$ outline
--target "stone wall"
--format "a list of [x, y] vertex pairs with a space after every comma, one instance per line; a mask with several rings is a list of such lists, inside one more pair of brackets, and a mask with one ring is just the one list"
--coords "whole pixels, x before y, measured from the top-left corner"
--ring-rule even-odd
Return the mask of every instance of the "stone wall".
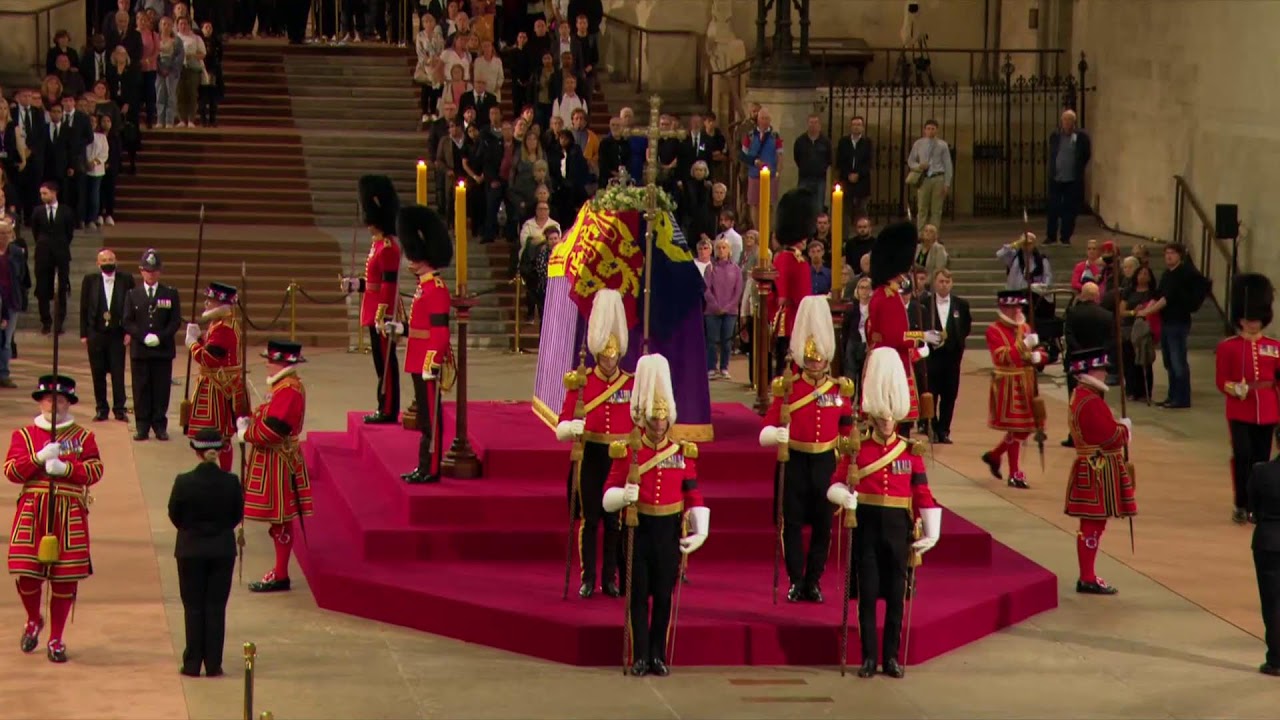
[[[1237, 203], [1251, 237], [1241, 247], [1241, 267], [1266, 272], [1280, 264], [1280, 245], [1274, 240], [1280, 209], [1263, 197], [1280, 182], [1280, 165], [1272, 160], [1280, 151], [1276, 117], [1280, 116], [1280, 90], [1265, 79], [1277, 59], [1272, 29], [1280, 23], [1280, 3], [1224, 2], [1213, 0], [1077, 0], [1072, 20], [1074, 49], [1088, 53], [1091, 80], [1099, 89], [1090, 100], [1088, 120], [1094, 146], [1089, 195], [1099, 197], [1102, 217], [1124, 230], [1168, 238], [1173, 230], [1174, 174], [1184, 175], [1211, 217], [1215, 203]], [[1199, 223], [1188, 221], [1195, 252], [1199, 251]], [[1215, 257], [1217, 268], [1226, 265]]]
[[74, 47], [82, 47], [85, 41], [84, 4], [81, 0], [44, 12], [32, 12], [51, 5], [53, 0], [0, 0], [0, 79], [10, 87], [20, 82], [34, 84], [37, 74], [43, 77], [45, 53], [55, 30], [66, 29], [71, 33]]

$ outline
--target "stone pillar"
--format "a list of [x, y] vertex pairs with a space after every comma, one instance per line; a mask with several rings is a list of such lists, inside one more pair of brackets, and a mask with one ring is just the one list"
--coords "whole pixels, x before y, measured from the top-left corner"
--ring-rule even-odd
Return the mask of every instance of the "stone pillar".
[[[784, 144], [784, 152], [781, 158], [774, 188], [774, 198], [795, 187], [797, 183], [797, 172], [792, 151], [795, 141], [807, 131], [807, 117], [814, 112], [819, 98], [817, 87], [791, 88], [762, 87], [753, 83], [748, 85], [746, 99], [748, 103], [756, 102], [771, 113], [773, 129], [782, 137]], [[741, 137], [728, 139], [732, 148], [740, 147]]]

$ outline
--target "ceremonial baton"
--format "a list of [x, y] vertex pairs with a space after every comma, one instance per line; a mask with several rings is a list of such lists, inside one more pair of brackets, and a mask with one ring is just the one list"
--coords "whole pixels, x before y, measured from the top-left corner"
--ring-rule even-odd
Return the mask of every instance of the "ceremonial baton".
[[[845, 676], [847, 663], [848, 630], [849, 618], [849, 600], [851, 587], [854, 556], [854, 538], [853, 534], [856, 527], [856, 514], [842, 509], [843, 523], [840, 531], [841, 535], [847, 535], [848, 557], [843, 575], [842, 613], [840, 641], [840, 662], [841, 676]], [[853, 492], [856, 484], [857, 470], [856, 460], [851, 456], [846, 481], [849, 491]]]
[[[241, 380], [241, 392], [245, 393], [246, 409], [247, 413], [247, 394], [249, 385], [247, 372], [248, 338], [248, 326], [247, 322], [241, 326], [240, 341], [241, 366], [240, 370]], [[243, 518], [236, 530], [236, 539], [238, 559], [238, 582], [243, 585], [244, 550], [246, 545]], [[247, 459], [246, 444], [242, 439], [239, 443], [240, 455], [240, 480], [242, 497], [245, 489], [247, 474]], [[242, 303], [245, 296], [247, 284], [247, 265], [242, 260], [240, 278], [240, 298]], [[233, 402], [238, 402], [238, 397]]]
[[[639, 523], [638, 508], [633, 504], [626, 507], [623, 512], [626, 529], [626, 542], [625, 563], [626, 581], [624, 611], [623, 672], [627, 675], [630, 657], [634, 647], [635, 638], [632, 633], [631, 616], [631, 600], [633, 595], [634, 565], [634, 547], [636, 528]], [[640, 478], [638, 456], [640, 445], [639, 429], [631, 431], [628, 441], [628, 453], [631, 458], [631, 464], [626, 481], [627, 485], [640, 485]]]
[[[197, 322], [200, 316], [196, 310], [199, 302], [200, 292], [200, 280], [203, 250], [203, 245], [205, 221], [205, 205], [201, 204], [199, 215], [199, 220], [197, 244], [197, 255], [195, 267], [193, 286], [193, 296], [191, 308], [191, 317], [193, 322]], [[193, 357], [189, 351], [186, 366], [186, 374], [184, 386], [184, 398], [180, 405], [180, 424], [186, 433], [189, 424], [191, 408], [190, 395], [190, 388]]]
[[[573, 534], [577, 514], [581, 507], [581, 468], [585, 450], [585, 436], [580, 436], [574, 440], [571, 452], [571, 469], [572, 483], [570, 488], [568, 534], [566, 544], [566, 551], [562, 600], [567, 600], [570, 584], [573, 549]], [[574, 420], [584, 420], [586, 415], [583, 393], [586, 384], [587, 370], [585, 365], [586, 341], [585, 336], [579, 354], [579, 363], [577, 369], [566, 374], [563, 381], [566, 389], [577, 393], [573, 414]]]
[[[681, 552], [680, 570], [676, 585], [674, 602], [669, 631], [669, 639], [667, 651], [667, 659], [670, 664], [674, 664], [674, 652], [676, 645], [679, 612], [682, 588], [684, 583], [682, 579], [688, 566], [689, 560], [689, 554]], [[688, 537], [688, 525], [687, 516], [682, 522], [681, 539]]]
[[[54, 480], [52, 476], [48, 476], [48, 497], [45, 509], [46, 515], [46, 534], [40, 540], [37, 552], [37, 558], [40, 563], [47, 566], [51, 570], [60, 557], [60, 540], [55, 525], [57, 513]], [[52, 344], [52, 406], [50, 414], [50, 443], [59, 444], [58, 435], [59, 363], [59, 344], [60, 328], [55, 328]], [[59, 318], [63, 302], [61, 297], [63, 276], [57, 272], [54, 279], [52, 310], [53, 318]]]
[[[779, 443], [777, 447], [777, 465], [775, 483], [775, 523], [777, 535], [774, 556], [772, 598], [773, 604], [777, 606], [780, 575], [780, 568], [784, 553], [784, 516], [783, 499], [786, 467], [789, 460], [789, 444]], [[790, 423], [790, 409], [788, 403], [790, 393], [792, 389], [792, 380], [787, 360], [784, 360], [782, 375], [773, 381], [772, 389], [775, 402], [779, 403], [779, 422], [781, 427], [788, 427]]]
[[[1113, 283], [1116, 295], [1113, 304], [1115, 340], [1116, 366], [1119, 378], [1121, 413], [1122, 417], [1127, 418], [1126, 370], [1124, 365], [1123, 352], [1123, 339], [1121, 309], [1121, 278], [1122, 272], [1117, 272], [1116, 261], [1116, 254], [1113, 250], [1112, 257], [1112, 269]], [[1133, 474], [1130, 463], [1128, 440], [1123, 447], [1123, 460], [1125, 464], [1126, 473], [1130, 475], [1130, 481], [1133, 482]], [[1129, 516], [1128, 520], [1131, 545], [1131, 554], [1136, 554], [1136, 546], [1133, 522], [1133, 517]]]
[[[1045, 442], [1047, 437], [1044, 428], [1047, 413], [1043, 399], [1040, 394], [1038, 375], [1039, 370], [1033, 364], [1030, 368], [1032, 381], [1032, 406], [1033, 418], [1036, 425], [1035, 438], [1038, 448], [1042, 474], [1045, 472]], [[1035, 309], [1034, 294], [1032, 287], [1034, 277], [1026, 278], [1026, 269], [1033, 256], [1032, 252], [1028, 250], [1028, 245], [1030, 234], [1028, 213], [1024, 205], [1022, 212], [1024, 228], [1023, 237], [1023, 265], [1024, 281], [1026, 281], [1028, 306], [1026, 317], [1029, 329], [1034, 333], [1036, 328], [1035, 323]]]

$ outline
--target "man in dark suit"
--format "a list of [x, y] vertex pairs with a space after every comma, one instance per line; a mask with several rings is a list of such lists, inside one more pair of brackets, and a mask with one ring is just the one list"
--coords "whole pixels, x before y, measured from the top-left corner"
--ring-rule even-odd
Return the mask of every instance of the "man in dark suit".
[[[850, 227], [858, 220], [867, 216], [867, 208], [871, 191], [871, 177], [873, 158], [873, 143], [865, 134], [865, 120], [860, 116], [855, 116], [850, 121], [850, 133], [842, 138], [837, 146], [836, 159], [837, 177], [844, 190], [845, 206], [845, 221]], [[846, 227], [843, 231], [847, 238], [850, 228]]]
[[[72, 209], [58, 202], [58, 186], [56, 182], [46, 182], [41, 185], [39, 193], [42, 205], [33, 212], [31, 220], [32, 232], [35, 244], [35, 293], [37, 298], [43, 334], [49, 334], [56, 324], [56, 332], [62, 333], [67, 310], [69, 291], [70, 246], [74, 236], [75, 218]], [[56, 319], [51, 312], [50, 303], [54, 296], [55, 286], [58, 291], [58, 311]]]
[[161, 261], [155, 249], [147, 249], [139, 265], [143, 282], [129, 292], [125, 306], [124, 329], [129, 336], [134, 408], [136, 423], [135, 440], [145, 441], [153, 429], [158, 440], [167, 441], [167, 415], [170, 399], [173, 361], [175, 357], [175, 337], [182, 321], [178, 290], [160, 283]]
[[950, 433], [959, 390], [962, 360], [967, 338], [971, 332], [972, 322], [969, 301], [952, 293], [953, 279], [950, 270], [942, 269], [936, 272], [932, 284], [932, 291], [922, 303], [925, 315], [923, 323], [925, 329], [938, 331], [941, 335], [941, 343], [931, 346], [927, 360], [928, 374], [937, 409], [931, 426], [936, 443], [951, 444]]
[[67, 130], [64, 120], [64, 111], [60, 104], [49, 109], [49, 120], [39, 138], [39, 157], [42, 170], [41, 181], [55, 183], [58, 187], [60, 200], [71, 205], [71, 201], [67, 196], [67, 185], [74, 184], [74, 157], [75, 134]]
[[690, 116], [688, 125], [689, 131], [688, 135], [679, 141], [679, 163], [677, 175], [680, 181], [689, 181], [692, 166], [699, 161], [707, 163], [710, 169], [711, 156], [708, 146], [708, 138], [706, 134], [702, 115], [695, 113]]
[[1045, 244], [1053, 244], [1060, 239], [1063, 244], [1069, 244], [1075, 225], [1076, 217], [1083, 203], [1083, 187], [1086, 168], [1091, 158], [1091, 140], [1087, 133], [1077, 127], [1077, 116], [1074, 110], [1068, 109], [1062, 113], [1059, 127], [1050, 135], [1047, 145], [1047, 228]]
[[[117, 257], [110, 249], [102, 249], [97, 256], [98, 272], [87, 274], [83, 279], [80, 297], [80, 340], [87, 348], [93, 382], [96, 407], [94, 422], [107, 420], [109, 406], [118, 421], [126, 421], [124, 370], [125, 358], [125, 332], [123, 324], [127, 295], [135, 287], [132, 274], [117, 271]], [[109, 374], [112, 388], [112, 404], [107, 406], [107, 379]]]
[[97, 81], [106, 79], [106, 72], [111, 63], [105, 35], [100, 32], [93, 35], [90, 45], [85, 48], [85, 52], [81, 58], [81, 63], [79, 68], [86, 90], [91, 91]]
[[[1107, 348], [1110, 355], [1115, 341], [1114, 328], [1114, 315], [1100, 305], [1101, 291], [1097, 283], [1087, 282], [1082, 286], [1079, 296], [1064, 314], [1064, 339], [1065, 347], [1064, 360], [1074, 352], [1092, 348]], [[1077, 383], [1074, 373], [1067, 372], [1067, 382], [1068, 398], [1073, 393]], [[1060, 444], [1064, 447], [1074, 447], [1073, 439], [1070, 436]]]
[[490, 125], [489, 109], [498, 106], [498, 101], [495, 95], [487, 90], [487, 81], [477, 78], [474, 82], [474, 88], [472, 92], [465, 93], [459, 100], [459, 112], [465, 113], [468, 108], [475, 108], [475, 123], [483, 129], [488, 130]]
[[1252, 540], [1252, 550], [1259, 591], [1262, 615], [1265, 629], [1266, 657], [1259, 669], [1264, 674], [1280, 676], [1280, 458], [1266, 462], [1255, 464], [1250, 475], [1247, 487], [1249, 515], [1256, 524]]

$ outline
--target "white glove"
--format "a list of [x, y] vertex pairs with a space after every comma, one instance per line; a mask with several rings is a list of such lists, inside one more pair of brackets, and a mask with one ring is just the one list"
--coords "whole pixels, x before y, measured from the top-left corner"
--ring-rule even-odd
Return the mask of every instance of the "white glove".
[[422, 379], [425, 381], [432, 381], [437, 379], [437, 375], [434, 369], [429, 365], [423, 367], [424, 368], [421, 374]]
[[1248, 387], [1247, 383], [1242, 381], [1237, 383], [1230, 383], [1228, 388], [1231, 394], [1242, 400], [1246, 398], [1248, 394]]
[[929, 330], [924, 332], [924, 341], [930, 345], [936, 346], [942, 344], [942, 336], [940, 331], [934, 330]]
[[784, 445], [789, 443], [789, 430], [787, 427], [771, 426], [765, 426], [761, 431], [759, 438], [759, 443], [761, 447], [771, 447], [779, 445]]
[[36, 453], [35, 457], [41, 464], [53, 459], [59, 458], [61, 451], [61, 447], [59, 443], [49, 442]]
[[236, 420], [237, 431], [236, 436], [237, 442], [241, 443], [245, 442], [245, 434], [250, 423], [250, 417], [241, 417]]
[[921, 344], [921, 345], [917, 347], [917, 352], [920, 359], [924, 359], [928, 357], [930, 353], [930, 349], [928, 344]]
[[153, 333], [149, 333], [144, 336], [143, 342], [145, 346], [155, 348], [161, 343], [157, 335]]
[[189, 323], [186, 325], [185, 340], [185, 345], [189, 347], [199, 340], [201, 333], [199, 325], [195, 323]]
[[558, 424], [555, 430], [557, 440], [564, 441], [572, 440], [582, 436], [585, 431], [585, 421], [580, 419], [563, 421]]
[[1039, 345], [1038, 333], [1031, 332], [1033, 333], [1028, 333], [1024, 336], [1023, 341], [1024, 346], [1028, 349], [1033, 349]]
[[624, 505], [631, 505], [638, 502], [640, 489], [638, 484], [628, 484], [624, 487], [623, 498]]
[[617, 512], [627, 505], [625, 500], [626, 492], [625, 488], [618, 488], [614, 487], [605, 491], [602, 500], [602, 506], [605, 511], [610, 513]]
[[358, 291], [359, 287], [359, 279], [354, 277], [343, 277], [340, 282], [341, 290], [345, 293], [353, 293]]
[[690, 534], [680, 540], [681, 552], [687, 555], [693, 553], [703, 545], [708, 536], [709, 530], [709, 522], [710, 512], [708, 507], [693, 507], [688, 511], [687, 516], [689, 523]]
[[1043, 359], [1042, 353], [1038, 350], [1031, 352], [1030, 359], [1030, 363], [1033, 365], [1040, 365]]
[[1049, 289], [1048, 285], [1044, 283], [1031, 283], [1030, 288], [1034, 293], [1042, 295], [1047, 294]]
[[1123, 417], [1118, 419], [1118, 423], [1126, 428], [1130, 441], [1133, 437], [1132, 422], [1131, 418]]
[[53, 458], [45, 461], [45, 470], [48, 475], [56, 477], [62, 477], [68, 475], [70, 469], [67, 463], [58, 458]]
[[830, 486], [827, 493], [827, 499], [833, 504], [839, 506], [848, 511], [855, 511], [857, 506], [857, 492], [848, 488], [845, 484], [838, 483]]
[[387, 334], [404, 335], [404, 324], [398, 321], [385, 321], [383, 324], [383, 331]]
[[930, 549], [935, 546], [940, 536], [941, 522], [941, 508], [921, 508], [920, 513], [923, 524], [923, 537], [913, 543], [912, 547], [921, 556]]

